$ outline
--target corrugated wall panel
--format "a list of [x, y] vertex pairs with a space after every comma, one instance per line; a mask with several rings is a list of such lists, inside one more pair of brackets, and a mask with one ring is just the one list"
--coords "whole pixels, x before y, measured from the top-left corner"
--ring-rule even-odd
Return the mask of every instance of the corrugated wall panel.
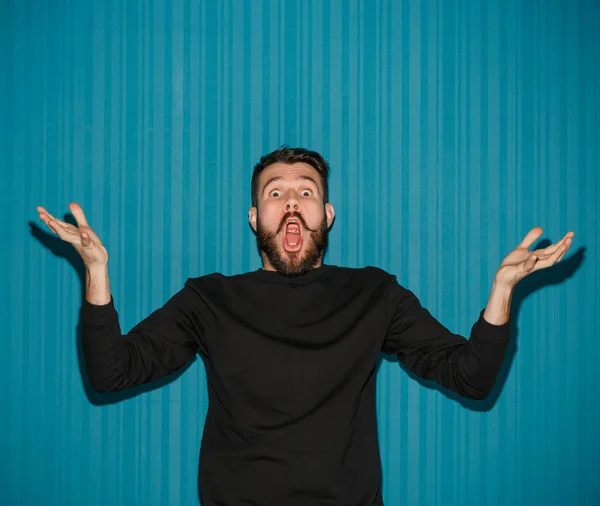
[[181, 288], [186, 278], [217, 271], [232, 275], [261, 265], [247, 218], [252, 167], [261, 155], [284, 143], [320, 150], [331, 163], [330, 197], [338, 212], [326, 262], [350, 266], [376, 265], [396, 274], [447, 327], [466, 336], [488, 297], [493, 276], [503, 257], [537, 224], [545, 228], [543, 238], [555, 242], [571, 229], [577, 234], [570, 252], [557, 267], [522, 281], [513, 299], [513, 342], [494, 393], [485, 402], [466, 401], [408, 374], [390, 357], [383, 357], [378, 374], [378, 413], [386, 505], [592, 505], [600, 503], [600, 447], [596, 429], [600, 421], [598, 256], [600, 144], [600, 5], [593, 1], [363, 1], [121, 0], [92, 2], [26, 0], [0, 2], [0, 217], [2, 225], [0, 313], [3, 323], [0, 359], [0, 505], [197, 505], [196, 484], [199, 447], [207, 405], [205, 374], [200, 360], [172, 380], [122, 393], [99, 395], [88, 388], [76, 339], [83, 275], [75, 250], [48, 233], [34, 209], [41, 204], [62, 218], [70, 201], [78, 201], [109, 250], [111, 287], [124, 331], [132, 327]]

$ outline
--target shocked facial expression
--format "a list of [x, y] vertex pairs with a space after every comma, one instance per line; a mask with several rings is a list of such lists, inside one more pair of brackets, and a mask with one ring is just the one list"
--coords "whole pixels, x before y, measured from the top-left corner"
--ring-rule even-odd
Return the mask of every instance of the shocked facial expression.
[[318, 173], [311, 165], [304, 163], [285, 164], [277, 163], [269, 166], [260, 174], [257, 197], [258, 206], [250, 208], [249, 215], [250, 224], [257, 233], [257, 240], [265, 270], [276, 270], [289, 277], [299, 276], [320, 265], [327, 242], [327, 234], [334, 217], [334, 210], [331, 204], [323, 202], [324, 198], [323, 186]]

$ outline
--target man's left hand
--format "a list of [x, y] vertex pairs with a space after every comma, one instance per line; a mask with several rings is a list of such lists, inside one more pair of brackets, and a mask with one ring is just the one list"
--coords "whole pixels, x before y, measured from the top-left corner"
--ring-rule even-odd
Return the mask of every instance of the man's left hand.
[[496, 274], [495, 283], [513, 288], [519, 281], [532, 272], [549, 267], [560, 261], [570, 247], [574, 233], [572, 231], [567, 233], [562, 240], [543, 249], [532, 251], [528, 250], [536, 240], [540, 237], [543, 232], [542, 227], [535, 227], [528, 233], [520, 244], [504, 258]]

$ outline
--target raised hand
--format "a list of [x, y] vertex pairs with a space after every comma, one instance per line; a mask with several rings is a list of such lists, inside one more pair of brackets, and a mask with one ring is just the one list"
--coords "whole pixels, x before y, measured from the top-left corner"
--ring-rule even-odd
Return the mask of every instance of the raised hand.
[[106, 265], [108, 261], [108, 253], [96, 233], [92, 230], [88, 224], [82, 209], [77, 203], [71, 202], [68, 207], [78, 222], [78, 227], [55, 218], [41, 206], [36, 207], [41, 220], [55, 233], [63, 240], [69, 243], [75, 248], [82, 258], [86, 268], [88, 268], [99, 265]]
[[569, 232], [564, 236], [562, 240], [543, 249], [532, 251], [528, 251], [532, 245], [541, 235], [544, 230], [540, 227], [536, 227], [531, 229], [520, 244], [504, 258], [496, 275], [496, 282], [507, 286], [514, 287], [519, 281], [532, 272], [549, 267], [561, 260], [564, 255], [571, 245], [574, 232]]

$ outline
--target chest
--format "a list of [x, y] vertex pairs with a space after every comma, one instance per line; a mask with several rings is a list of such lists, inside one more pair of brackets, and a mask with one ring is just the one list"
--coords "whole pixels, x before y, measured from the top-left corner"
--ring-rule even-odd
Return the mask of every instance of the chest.
[[384, 338], [383, 318], [378, 306], [365, 303], [361, 308], [330, 305], [326, 308], [280, 306], [278, 311], [257, 310], [233, 313], [222, 309], [215, 320], [209, 339], [209, 350], [213, 380], [230, 400], [246, 403], [263, 410], [275, 410], [284, 415], [302, 414], [334, 397], [341, 391], [360, 388], [373, 369]]

